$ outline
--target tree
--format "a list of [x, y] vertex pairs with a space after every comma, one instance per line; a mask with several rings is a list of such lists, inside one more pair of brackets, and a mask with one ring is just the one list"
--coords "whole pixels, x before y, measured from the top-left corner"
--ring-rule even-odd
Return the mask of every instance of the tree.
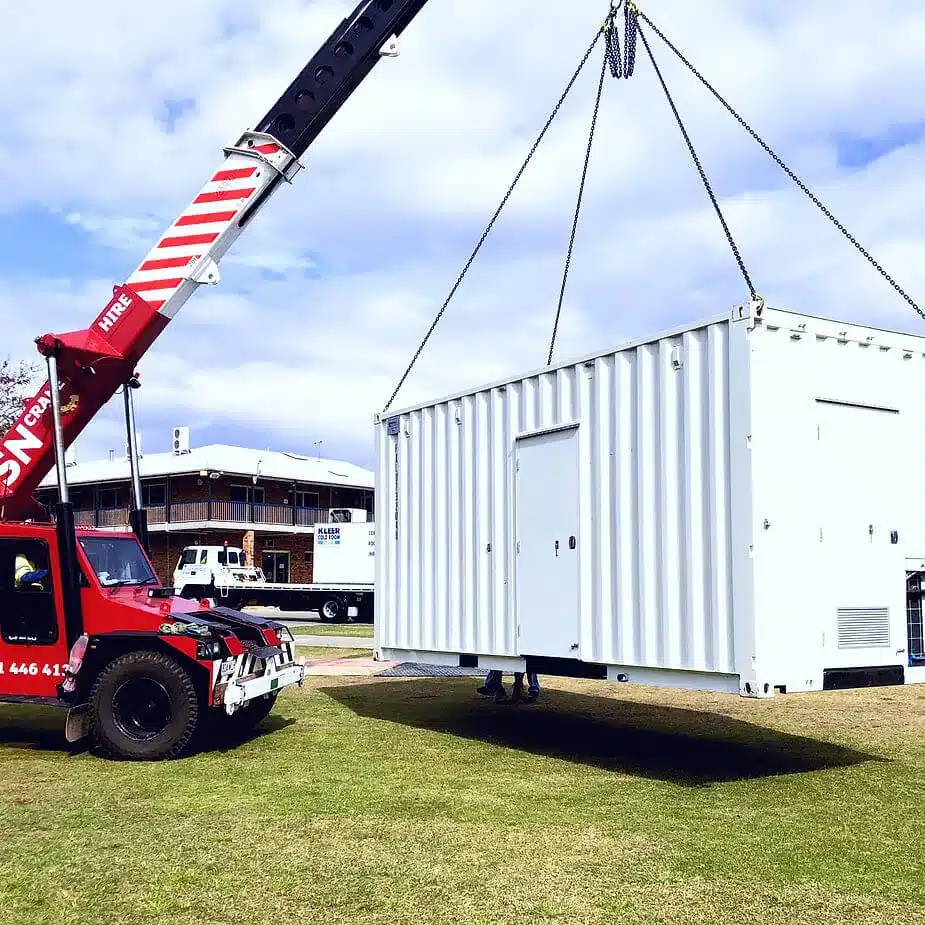
[[24, 403], [31, 395], [39, 368], [37, 364], [20, 361], [16, 366], [7, 358], [0, 363], [0, 436], [2, 436], [22, 413]]

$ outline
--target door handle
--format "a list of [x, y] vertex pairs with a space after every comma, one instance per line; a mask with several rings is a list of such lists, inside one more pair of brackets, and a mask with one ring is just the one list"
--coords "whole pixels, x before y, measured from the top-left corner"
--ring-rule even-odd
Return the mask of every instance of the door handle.
[[555, 553], [556, 557], [558, 557], [559, 547], [559, 540], [555, 540]]
[[569, 541], [569, 548], [573, 550], [576, 549], [577, 541], [575, 536], [570, 536]]

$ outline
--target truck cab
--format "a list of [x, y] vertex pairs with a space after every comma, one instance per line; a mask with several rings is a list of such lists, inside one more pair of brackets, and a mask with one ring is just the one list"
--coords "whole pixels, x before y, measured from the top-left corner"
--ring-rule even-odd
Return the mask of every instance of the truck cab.
[[179, 557], [173, 575], [174, 588], [177, 595], [184, 597], [214, 596], [218, 588], [248, 583], [265, 583], [266, 579], [262, 569], [250, 564], [245, 551], [238, 547], [210, 545], [185, 546]]

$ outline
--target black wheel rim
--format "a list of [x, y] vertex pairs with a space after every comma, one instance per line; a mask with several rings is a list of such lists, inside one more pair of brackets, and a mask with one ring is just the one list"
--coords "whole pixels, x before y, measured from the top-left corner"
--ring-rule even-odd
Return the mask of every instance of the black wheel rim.
[[132, 740], [142, 742], [155, 738], [167, 728], [171, 717], [171, 704], [170, 697], [165, 687], [155, 679], [144, 677], [124, 681], [117, 690], [113, 698], [113, 716], [115, 724], [121, 733]]

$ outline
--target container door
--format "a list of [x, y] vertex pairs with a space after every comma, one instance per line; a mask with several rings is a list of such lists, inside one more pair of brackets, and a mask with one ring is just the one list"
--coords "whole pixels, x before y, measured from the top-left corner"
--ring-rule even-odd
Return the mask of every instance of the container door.
[[579, 538], [578, 427], [522, 438], [517, 444], [516, 499], [516, 593], [519, 637], [518, 654], [570, 658], [578, 658], [580, 593]]
[[905, 649], [905, 566], [902, 523], [902, 499], [905, 492], [915, 488], [903, 477], [902, 416], [893, 411], [819, 400], [817, 408], [819, 454], [818, 487], [823, 600], [825, 667], [843, 667], [901, 663], [905, 659], [896, 651]]

